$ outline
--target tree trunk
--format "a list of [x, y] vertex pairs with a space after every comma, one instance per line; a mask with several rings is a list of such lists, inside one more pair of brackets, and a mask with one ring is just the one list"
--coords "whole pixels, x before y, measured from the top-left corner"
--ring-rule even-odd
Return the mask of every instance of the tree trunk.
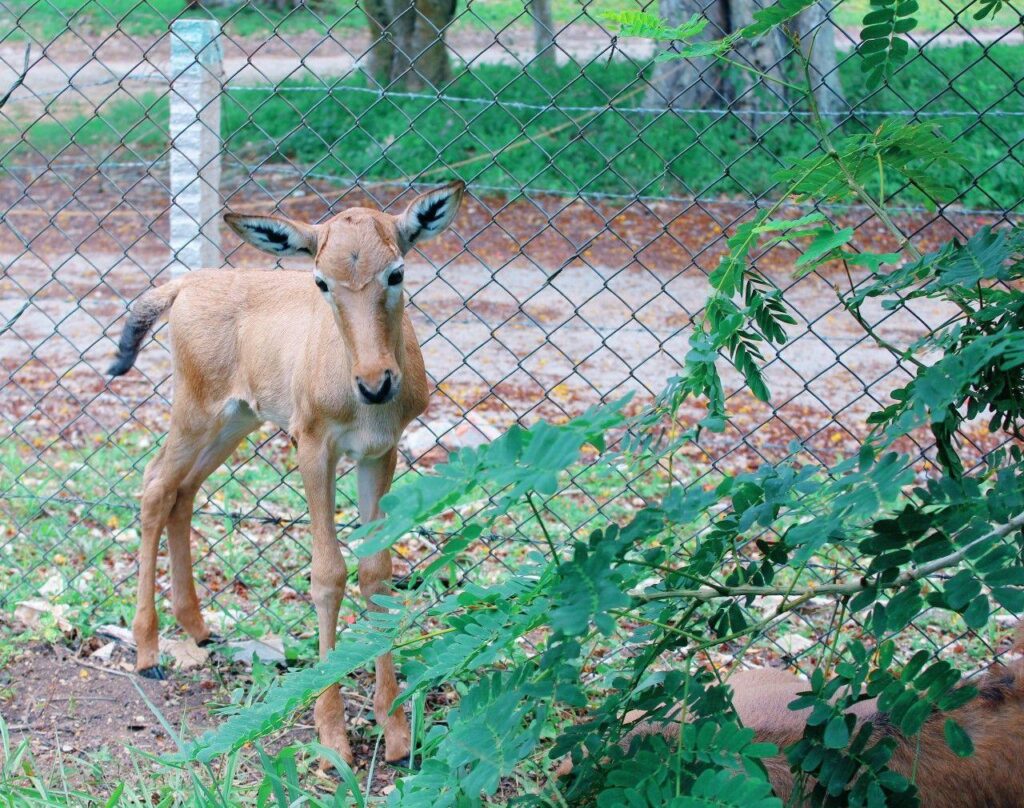
[[[662, 106], [677, 109], [693, 109], [726, 105], [728, 100], [723, 94], [721, 71], [712, 59], [677, 59], [658, 63], [652, 75], [645, 102], [647, 106]], [[725, 36], [728, 32], [728, 19], [723, 12], [727, 9], [727, 0], [659, 0], [660, 17], [669, 25], [675, 26], [685, 22], [695, 13], [706, 15], [710, 22], [698, 39], [709, 40]]]
[[[783, 79], [782, 62], [791, 51], [788, 38], [780, 31], [775, 30], [753, 41], [740, 40], [730, 57], [760, 72], [763, 76], [708, 59], [679, 59], [657, 63], [653, 73], [646, 101], [649, 106], [665, 106], [675, 109], [731, 108], [756, 132], [773, 124], [777, 117], [766, 112], [784, 113], [793, 100], [777, 80]], [[825, 6], [819, 1], [805, 9], [790, 25], [800, 36], [804, 54], [810, 53], [815, 96], [823, 115], [834, 115], [845, 106], [836, 66], [837, 62], [834, 37], [835, 25], [828, 19]], [[669, 25], [677, 25], [689, 19], [694, 13], [702, 14], [710, 21], [700, 39], [719, 39], [752, 23], [754, 12], [770, 4], [770, 0], [659, 0], [660, 17]]]
[[[732, 109], [739, 112], [741, 117], [752, 130], [759, 131], [774, 124], [778, 117], [755, 114], [770, 111], [785, 112], [788, 98], [784, 86], [776, 82], [783, 80], [782, 63], [790, 49], [787, 39], [779, 30], [773, 30], [753, 41], [742, 40], [737, 43], [732, 56], [737, 62], [757, 71], [762, 75], [738, 68], [730, 68]], [[730, 31], [737, 31], [753, 23], [753, 12], [759, 9], [751, 0], [731, 0], [729, 4]]]
[[799, 36], [803, 54], [810, 59], [810, 75], [814, 93], [820, 114], [827, 118], [834, 118], [847, 110], [847, 105], [840, 81], [835, 42], [835, 25], [828, 17], [826, 7], [819, 1], [805, 9], [796, 19], [794, 29]]
[[533, 20], [535, 51], [533, 64], [542, 69], [546, 69], [554, 67], [556, 63], [556, 53], [554, 48], [555, 32], [550, 0], [526, 0], [526, 11]]
[[444, 29], [454, 19], [456, 0], [363, 0], [363, 7], [366, 14], [373, 43], [367, 58], [367, 71], [382, 87], [399, 86], [404, 89], [415, 90], [430, 86], [439, 90], [451, 75], [448, 52], [444, 39]]

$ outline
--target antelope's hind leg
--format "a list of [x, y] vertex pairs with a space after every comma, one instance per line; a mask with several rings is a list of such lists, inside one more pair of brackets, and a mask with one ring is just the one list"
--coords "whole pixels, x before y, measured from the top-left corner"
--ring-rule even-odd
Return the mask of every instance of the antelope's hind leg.
[[138, 556], [139, 565], [136, 610], [132, 625], [136, 648], [136, 671], [147, 678], [164, 679], [164, 674], [159, 665], [158, 622], [155, 605], [155, 588], [156, 564], [159, 540], [177, 499], [179, 486], [191, 470], [203, 447], [203, 434], [190, 431], [176, 424], [172, 416], [171, 428], [163, 446], [156, 457], [150, 463], [145, 471], [140, 515], [141, 535]]
[[164, 528], [168, 528], [174, 610], [184, 615], [183, 625], [194, 636], [208, 633], [199, 613], [192, 575], [189, 539], [192, 502], [200, 484], [227, 456], [241, 438], [253, 425], [242, 431], [242, 421], [222, 416], [206, 419], [191, 413], [188, 419], [179, 416], [184, 407], [177, 407], [172, 412], [171, 427], [163, 447], [145, 471], [141, 508], [141, 536], [139, 552], [139, 574], [136, 612], [132, 627], [137, 649], [136, 671], [148, 678], [162, 679], [165, 675], [159, 665], [158, 624], [155, 606], [156, 561], [160, 537]]
[[245, 436], [259, 425], [259, 421], [246, 405], [230, 401], [211, 442], [205, 445], [187, 476], [179, 486], [175, 502], [167, 522], [168, 547], [170, 563], [172, 609], [177, 621], [199, 645], [210, 640], [211, 634], [201, 614], [198, 596], [195, 589], [193, 563], [191, 552], [191, 522], [194, 510], [194, 501], [200, 486], [231, 454]]

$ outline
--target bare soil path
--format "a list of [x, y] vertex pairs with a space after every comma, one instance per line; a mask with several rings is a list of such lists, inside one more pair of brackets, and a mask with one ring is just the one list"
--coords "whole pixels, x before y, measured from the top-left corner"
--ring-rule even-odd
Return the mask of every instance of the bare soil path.
[[[143, 756], [164, 756], [178, 749], [152, 708], [158, 710], [173, 730], [187, 739], [214, 727], [224, 721], [210, 707], [229, 703], [234, 689], [247, 687], [252, 679], [241, 666], [211, 665], [190, 672], [171, 671], [167, 681], [153, 681], [132, 674], [133, 653], [119, 646], [108, 660], [91, 655], [105, 643], [95, 637], [73, 647], [36, 642], [20, 649], [16, 658], [0, 672], [0, 713], [10, 732], [12, 750], [27, 741], [32, 766], [40, 777], [55, 777], [62, 772], [70, 787], [108, 796], [123, 779], [143, 790], [160, 782], [174, 782], [174, 772]], [[361, 779], [372, 756], [376, 738], [367, 710], [369, 702], [354, 690], [348, 694], [349, 724]], [[285, 745], [315, 740], [311, 714], [302, 714], [293, 726], [269, 738], [265, 747], [272, 755]], [[237, 782], [259, 784], [263, 774], [251, 755], [244, 755]], [[388, 766], [375, 765], [373, 793], [379, 793], [393, 781], [396, 771]], [[323, 775], [323, 790], [330, 794], [337, 786], [337, 780]]]

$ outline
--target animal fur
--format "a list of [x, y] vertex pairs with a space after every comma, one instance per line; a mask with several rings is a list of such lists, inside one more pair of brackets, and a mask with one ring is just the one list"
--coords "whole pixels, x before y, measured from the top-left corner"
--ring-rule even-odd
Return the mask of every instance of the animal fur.
[[[919, 736], [904, 737], [879, 708], [875, 699], [854, 704], [850, 712], [856, 716], [858, 727], [870, 719], [873, 725], [872, 744], [885, 735], [896, 737], [897, 747], [887, 767], [916, 783], [923, 808], [1019, 808], [1024, 805], [1024, 772], [1020, 763], [1024, 758], [1024, 660], [1014, 660], [1005, 665], [994, 665], [975, 684], [980, 693], [965, 705], [948, 713], [935, 712], [925, 723]], [[782, 751], [800, 741], [811, 709], [791, 710], [787, 706], [802, 692], [809, 690], [809, 683], [786, 671], [765, 668], [737, 672], [728, 679], [734, 692], [733, 704], [743, 725], [755, 730], [757, 742], [769, 742]], [[672, 742], [679, 736], [678, 705], [665, 722], [644, 721], [641, 710], [626, 714], [626, 724], [636, 724], [620, 741], [625, 750], [637, 736], [659, 734]], [[788, 805], [810, 805], [806, 800], [792, 802], [795, 780], [783, 753], [764, 761], [775, 794]], [[951, 717], [971, 736], [975, 754], [961, 759], [951, 751], [944, 737], [944, 722]], [[563, 777], [572, 771], [571, 760], [565, 760], [556, 774]]]

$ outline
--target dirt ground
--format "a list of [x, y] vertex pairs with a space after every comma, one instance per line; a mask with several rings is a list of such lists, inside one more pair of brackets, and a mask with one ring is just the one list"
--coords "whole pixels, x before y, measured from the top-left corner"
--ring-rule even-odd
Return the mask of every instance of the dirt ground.
[[[193, 671], [171, 670], [167, 681], [155, 681], [132, 674], [133, 650], [119, 646], [109, 660], [98, 660], [91, 654], [107, 641], [95, 638], [68, 645], [37, 642], [20, 647], [15, 658], [0, 671], [0, 714], [7, 725], [13, 748], [27, 740], [34, 768], [45, 776], [64, 769], [74, 787], [113, 787], [121, 779], [135, 780], [136, 767], [147, 769], [155, 765], [142, 754], [161, 756], [175, 752], [178, 746], [154, 712], [154, 708], [181, 738], [195, 737], [225, 720], [211, 708], [230, 703], [232, 689], [249, 686], [252, 680], [247, 667], [218, 660]], [[364, 672], [358, 676], [357, 690], [345, 690], [350, 735], [360, 780], [364, 779], [378, 740], [367, 693], [372, 677]], [[271, 755], [286, 745], [316, 740], [309, 709], [298, 716], [290, 728], [268, 738], [265, 748]], [[373, 793], [382, 793], [394, 779], [396, 771], [388, 765], [375, 765]], [[259, 782], [262, 774], [247, 756], [242, 767], [242, 781]], [[336, 787], [332, 776], [318, 776], [327, 791]]]
[[[408, 430], [402, 447], [408, 463], [459, 446], [457, 431], [465, 425], [476, 432], [578, 414], [592, 404], [633, 391], [646, 400], [682, 369], [694, 317], [708, 293], [707, 273], [715, 267], [733, 228], [752, 214], [746, 203], [708, 200], [619, 202], [543, 195], [513, 199], [480, 192], [468, 198], [452, 230], [406, 259], [411, 314], [436, 391], [427, 414]], [[4, 409], [19, 434], [59, 434], [70, 441], [130, 424], [164, 432], [170, 388], [166, 330], [142, 353], [136, 371], [109, 384], [102, 371], [113, 355], [127, 303], [156, 281], [168, 264], [166, 194], [159, 177], [132, 169], [100, 173], [70, 168], [38, 177], [26, 189], [9, 182], [0, 187], [0, 199], [18, 230], [0, 231], [0, 258], [7, 268], [0, 282], [0, 319], [17, 319], [0, 338], [0, 361], [9, 380], [0, 390]], [[758, 258], [755, 265], [780, 287], [797, 318], [789, 344], [766, 356], [766, 376], [776, 404], [774, 410], [748, 397], [737, 374], [726, 372], [727, 393], [737, 396], [729, 432], [706, 437], [711, 456], [735, 455], [737, 467], [786, 454], [790, 440], [803, 440], [824, 461], [856, 444], [866, 414], [887, 401], [891, 390], [909, 379], [889, 355], [869, 342], [857, 324], [839, 308], [833, 284], [849, 285], [840, 267], [796, 280], [791, 273], [796, 252], [777, 246]], [[317, 220], [326, 212], [360, 204], [405, 205], [393, 188], [342, 189], [325, 182], [263, 179], [260, 189], [289, 196], [285, 211], [296, 219]], [[897, 220], [923, 250], [997, 220], [996, 216], [948, 212], [939, 218], [908, 212]], [[943, 321], [950, 311], [922, 301], [912, 314], [891, 315], [869, 302], [862, 311], [884, 339], [906, 345]], [[852, 209], [839, 217], [840, 224], [858, 226], [857, 247], [879, 251], [893, 247], [892, 237], [862, 210]], [[266, 267], [265, 258], [225, 231], [221, 240], [235, 266]], [[257, 189], [246, 179], [225, 192], [227, 206], [244, 205]], [[74, 197], [51, 219], [46, 201], [74, 183]]]

